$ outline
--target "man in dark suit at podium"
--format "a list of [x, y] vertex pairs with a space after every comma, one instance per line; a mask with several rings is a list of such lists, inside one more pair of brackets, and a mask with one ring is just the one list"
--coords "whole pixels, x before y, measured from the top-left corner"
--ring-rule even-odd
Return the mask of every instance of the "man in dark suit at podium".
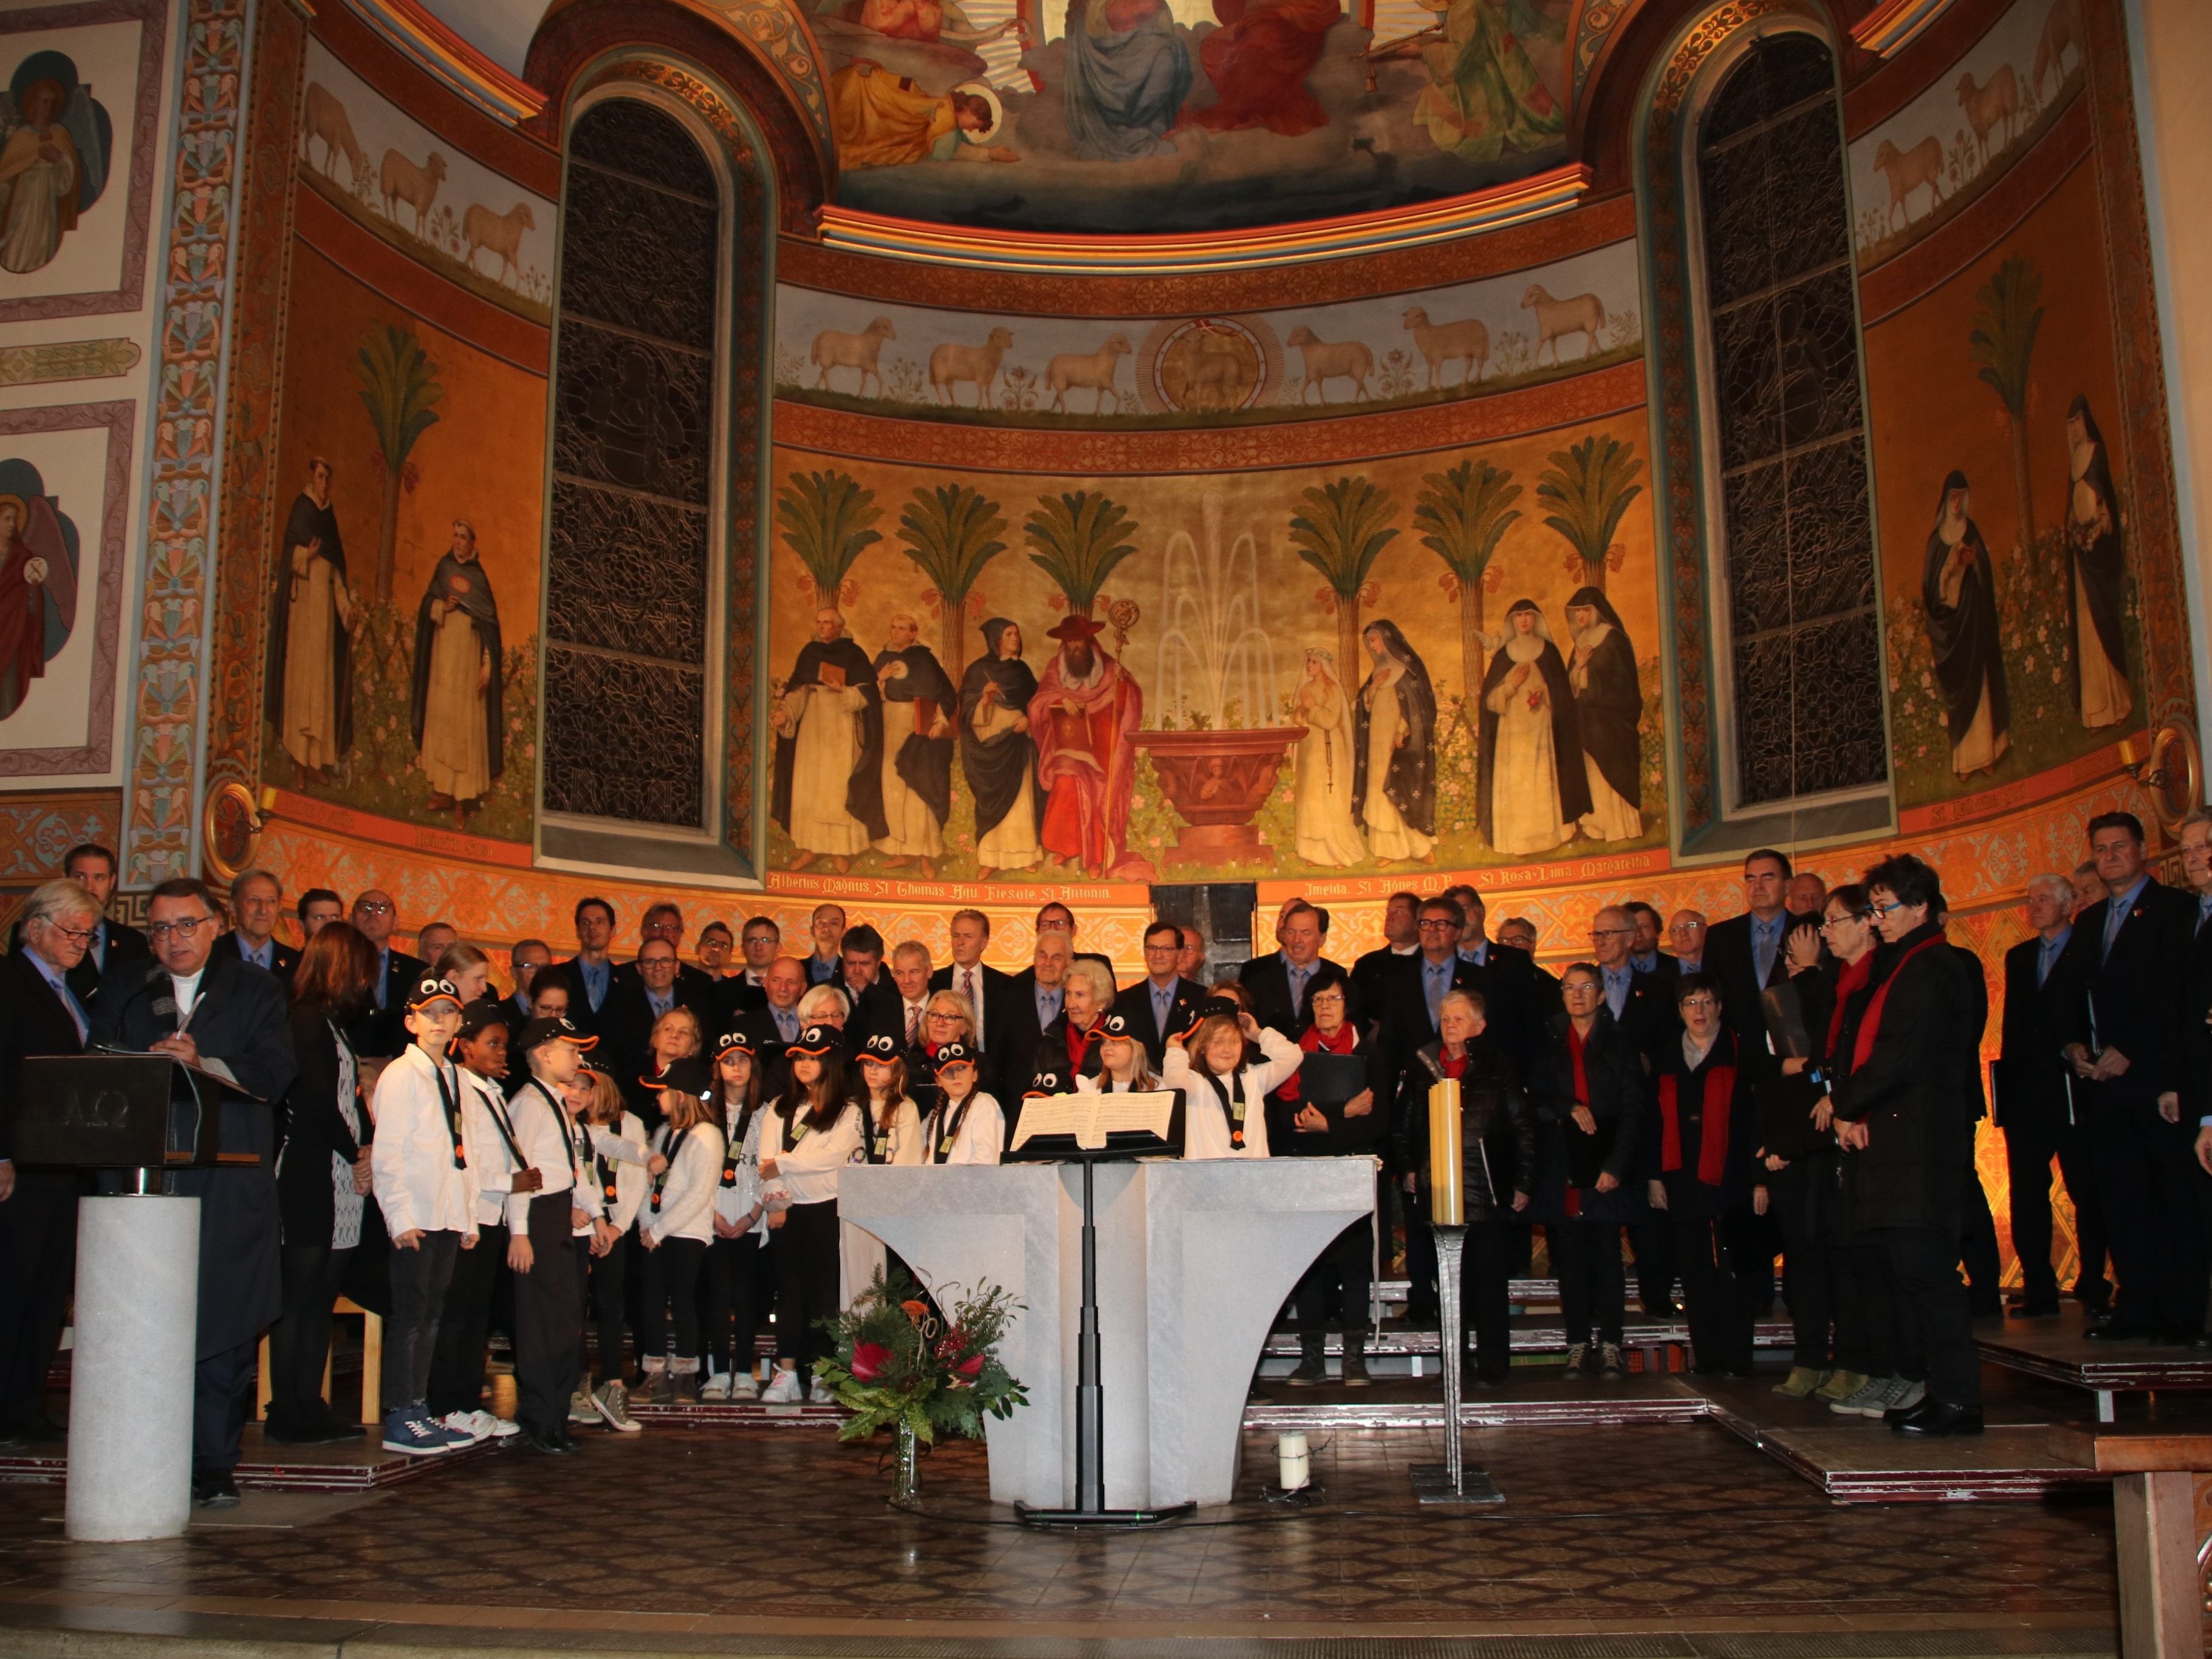
[[[182, 1170], [167, 1177], [170, 1193], [201, 1199], [192, 1486], [195, 1502], [210, 1508], [238, 1502], [232, 1475], [256, 1379], [256, 1343], [280, 1311], [279, 1242], [272, 1111], [234, 1100], [222, 1108], [222, 1146], [255, 1152], [261, 1160], [252, 1166]], [[198, 880], [178, 878], [152, 890], [148, 928], [155, 960], [135, 982], [114, 981], [93, 1021], [92, 1041], [167, 1054], [204, 1069], [227, 1073], [246, 1091], [271, 1103], [282, 1097], [295, 1073], [284, 991], [274, 976], [217, 946], [221, 927], [212, 894]]]
[[89, 1030], [89, 1017], [68, 980], [88, 951], [100, 911], [90, 894], [76, 882], [63, 879], [43, 884], [27, 900], [17, 948], [0, 960], [0, 1446], [61, 1443], [66, 1434], [46, 1415], [46, 1378], [58, 1341], [73, 1282], [77, 1206], [83, 1179], [76, 1170], [20, 1168], [13, 1160], [22, 1061], [29, 1057], [79, 1054]]
[[235, 951], [241, 958], [276, 975], [289, 994], [300, 952], [276, 938], [274, 930], [283, 908], [281, 884], [274, 874], [263, 869], [242, 872], [232, 884], [231, 895], [234, 929], [224, 939], [224, 947]]

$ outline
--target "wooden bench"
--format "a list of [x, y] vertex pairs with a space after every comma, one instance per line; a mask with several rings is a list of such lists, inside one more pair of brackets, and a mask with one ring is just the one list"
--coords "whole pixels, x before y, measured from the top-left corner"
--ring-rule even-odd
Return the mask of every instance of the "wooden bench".
[[2066, 1428], [2054, 1431], [2055, 1449], [2076, 1464], [2112, 1474], [2120, 1600], [2122, 1659], [2200, 1659], [2203, 1653], [2204, 1586], [2197, 1556], [2193, 1493], [2195, 1471], [2212, 1470], [2212, 1434], [2100, 1434]]
[[[382, 1340], [381, 1316], [341, 1295], [333, 1304], [333, 1315], [357, 1315], [364, 1318], [362, 1421], [366, 1427], [381, 1426], [380, 1377]], [[264, 1334], [259, 1342], [256, 1417], [264, 1419], [272, 1392], [269, 1338]], [[331, 1365], [330, 1354], [326, 1352], [321, 1391], [327, 1401], [331, 1393]]]

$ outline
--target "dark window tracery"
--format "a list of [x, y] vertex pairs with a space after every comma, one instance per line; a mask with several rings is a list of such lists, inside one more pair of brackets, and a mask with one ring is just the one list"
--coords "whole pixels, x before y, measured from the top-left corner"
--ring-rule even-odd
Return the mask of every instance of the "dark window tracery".
[[568, 198], [562, 221], [546, 617], [544, 791], [547, 810], [647, 824], [704, 828], [714, 461], [718, 428], [714, 395], [720, 215], [714, 175], [698, 146], [675, 118], [637, 100], [613, 99], [579, 116], [570, 133]]
[[1724, 583], [1730, 628], [1738, 804], [1749, 806], [1880, 782], [1887, 776], [1870, 502], [1840, 125], [1832, 55], [1818, 39], [1790, 33], [1759, 41], [1724, 82], [1701, 124], [1698, 163], [1702, 199], [1707, 307], [1716, 392], [1713, 426], [1721, 475], [1719, 515], [1727, 537]]

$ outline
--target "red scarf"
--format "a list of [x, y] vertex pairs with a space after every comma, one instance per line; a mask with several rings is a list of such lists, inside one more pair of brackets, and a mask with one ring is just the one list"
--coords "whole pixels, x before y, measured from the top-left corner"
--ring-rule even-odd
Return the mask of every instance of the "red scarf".
[[[1333, 1036], [1325, 1036], [1317, 1026], [1309, 1026], [1299, 1040], [1299, 1047], [1308, 1054], [1321, 1052], [1340, 1055], [1353, 1053], [1357, 1047], [1358, 1033], [1353, 1024], [1347, 1020]], [[1293, 1073], [1276, 1091], [1278, 1098], [1289, 1104], [1297, 1105], [1302, 1099], [1299, 1073]]]
[[1068, 1052], [1071, 1085], [1074, 1078], [1082, 1075], [1085, 1060], [1103, 1031], [1103, 1024], [1097, 1021], [1087, 1031], [1079, 1030], [1071, 1020], [1066, 1026], [1066, 1045]]
[[1870, 975], [1874, 959], [1874, 952], [1870, 951], [1854, 962], [1842, 966], [1835, 989], [1835, 1000], [1829, 1024], [1824, 1052], [1830, 1064], [1833, 1064], [1849, 1000], [1863, 985]]
[[[1702, 1121], [1696, 1178], [1703, 1184], [1717, 1188], [1723, 1183], [1728, 1148], [1730, 1112], [1737, 1072], [1732, 1065], [1715, 1064], [1705, 1072], [1702, 1090]], [[1660, 1074], [1659, 1098], [1662, 1118], [1662, 1168], [1666, 1172], [1678, 1171], [1683, 1168], [1679, 1102], [1680, 1075], [1671, 1071]]]
[[1871, 996], [1855, 1038], [1852, 1072], [1857, 1072], [1868, 1061], [1878, 1036], [1886, 999], [1905, 966], [1926, 950], [1944, 942], [1942, 933], [1934, 933], [1905, 952]]

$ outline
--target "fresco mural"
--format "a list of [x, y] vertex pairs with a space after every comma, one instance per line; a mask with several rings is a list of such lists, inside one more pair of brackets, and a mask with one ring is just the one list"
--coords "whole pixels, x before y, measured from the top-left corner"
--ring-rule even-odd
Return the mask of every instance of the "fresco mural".
[[400, 310], [303, 243], [295, 252], [295, 291], [314, 295], [312, 318], [299, 318], [289, 336], [279, 468], [295, 492], [278, 517], [270, 550], [263, 686], [264, 779], [322, 799], [410, 822], [504, 840], [529, 841], [535, 793], [534, 740], [546, 382]]
[[318, 40], [310, 40], [306, 55], [306, 84], [296, 156], [298, 179], [362, 228], [459, 287], [538, 322], [550, 324], [556, 204], [474, 160], [380, 96]]
[[1416, 406], [1529, 385], [1638, 358], [1643, 341], [1636, 244], [1632, 239], [1538, 267], [1444, 288], [1250, 313], [1191, 318], [1005, 316], [864, 301], [787, 284], [778, 287], [776, 395], [829, 407], [986, 423], [1102, 428], [1255, 423], [1371, 407]]
[[2120, 416], [2115, 325], [2093, 165], [2086, 150], [2049, 159], [2054, 185], [2027, 216], [1943, 283], [1865, 330], [1867, 376], [1875, 407], [1911, 410], [1909, 417], [1872, 423], [1884, 564], [1893, 773], [1901, 808], [1946, 800], [2046, 771], [2140, 732], [2144, 726], [2143, 655], [2128, 466], [2104, 434]]
[[1584, 427], [1359, 465], [1188, 478], [945, 475], [880, 462], [778, 453], [770, 652], [775, 744], [770, 867], [861, 874], [905, 868], [945, 878], [1150, 880], [1495, 866], [1663, 845], [1661, 682], [1642, 412]]
[[1856, 216], [1853, 239], [1858, 265], [1866, 270], [1893, 257], [1963, 212], [2053, 125], [2081, 89], [2085, 68], [2080, 0], [2015, 0], [1980, 38], [1929, 90], [1848, 146]]
[[987, 228], [1132, 232], [1199, 230], [1331, 216], [1431, 200], [1525, 176], [1564, 161], [1574, 0], [1384, 0], [1348, 11], [1333, 0], [815, 0], [811, 21], [830, 65], [829, 103], [841, 159], [840, 200], [848, 207]]

